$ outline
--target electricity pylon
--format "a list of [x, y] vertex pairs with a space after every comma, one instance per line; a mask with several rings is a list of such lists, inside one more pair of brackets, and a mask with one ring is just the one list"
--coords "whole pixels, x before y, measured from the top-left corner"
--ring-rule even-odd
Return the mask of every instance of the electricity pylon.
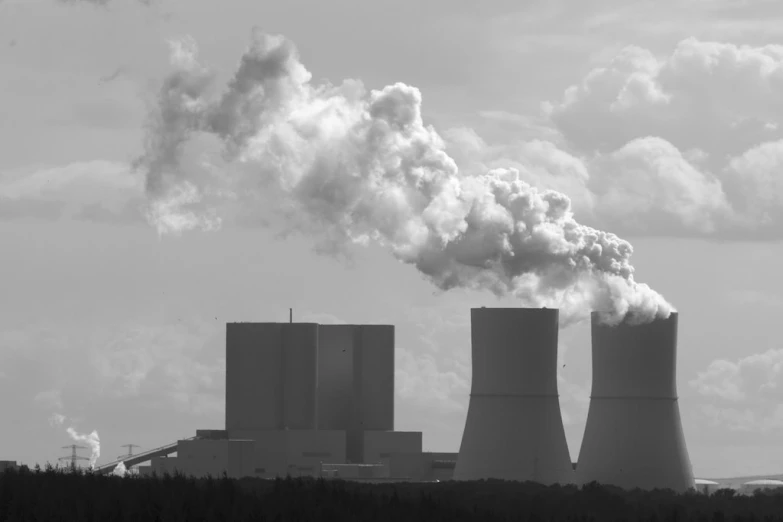
[[68, 446], [64, 446], [61, 448], [65, 449], [72, 448], [72, 455], [68, 456], [61, 457], [57, 460], [62, 461], [70, 460], [71, 464], [69, 465], [74, 472], [76, 469], [76, 464], [77, 460], [89, 460], [89, 458], [77, 455], [77, 449], [89, 449], [85, 447], [74, 444]]

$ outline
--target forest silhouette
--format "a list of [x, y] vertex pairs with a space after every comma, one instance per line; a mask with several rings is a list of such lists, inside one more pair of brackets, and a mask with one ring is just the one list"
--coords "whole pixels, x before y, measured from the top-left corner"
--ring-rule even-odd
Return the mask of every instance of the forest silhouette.
[[365, 483], [318, 478], [232, 479], [226, 477], [199, 479], [177, 475], [151, 476], [107, 476], [79, 470], [67, 471], [48, 467], [44, 470], [23, 468], [0, 473], [0, 522], [44, 521], [89, 522], [129, 521], [194, 522], [218, 520], [235, 522], [254, 521], [392, 522], [533, 521], [613, 522], [618, 521], [783, 522], [783, 491], [757, 492], [751, 496], [738, 495], [732, 490], [721, 490], [709, 496], [695, 492], [679, 494], [666, 490], [644, 491], [626, 491], [593, 483], [580, 488], [573, 486], [543, 486], [538, 484], [491, 480], [466, 482], [450, 481], [435, 483]]

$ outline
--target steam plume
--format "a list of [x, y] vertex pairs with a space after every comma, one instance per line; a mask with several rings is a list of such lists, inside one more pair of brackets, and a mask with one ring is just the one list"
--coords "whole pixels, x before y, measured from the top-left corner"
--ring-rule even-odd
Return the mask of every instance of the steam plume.
[[91, 433], [86, 435], [78, 433], [73, 427], [68, 427], [67, 432], [74, 441], [86, 443], [91, 448], [90, 465], [91, 469], [94, 469], [97, 460], [100, 456], [100, 441], [98, 432], [94, 429]]
[[[346, 81], [340, 85], [313, 84], [291, 41], [257, 32], [221, 97], [210, 97], [214, 74], [197, 62], [194, 43], [187, 41], [172, 44], [173, 72], [164, 80], [145, 153], [138, 164], [147, 171], [148, 217], [161, 234], [196, 228], [214, 229], [221, 223], [210, 201], [231, 199], [244, 210], [254, 207], [264, 194], [274, 191], [297, 226], [336, 246], [373, 241], [387, 247], [400, 261], [413, 265], [441, 290], [458, 287], [489, 290], [500, 296], [514, 296], [527, 306], [560, 306], [565, 319], [583, 319], [590, 309], [608, 310], [607, 321], [618, 321], [631, 311], [636, 321], [668, 315], [673, 308], [658, 293], [634, 280], [631, 244], [610, 233], [585, 226], [574, 220], [569, 197], [559, 192], [538, 189], [522, 181], [514, 168], [467, 174], [459, 171], [436, 131], [422, 122], [420, 90], [400, 82], [368, 93], [359, 81]], [[225, 166], [220, 176], [184, 165], [186, 144], [199, 135], [215, 136], [222, 143]]]
[[64, 415], [57, 413], [53, 413], [49, 418], [49, 420], [50, 426], [54, 427], [61, 426], [65, 422], [66, 418]]
[[127, 474], [127, 469], [123, 462], [120, 462], [114, 469], [111, 473], [115, 476], [123, 477]]

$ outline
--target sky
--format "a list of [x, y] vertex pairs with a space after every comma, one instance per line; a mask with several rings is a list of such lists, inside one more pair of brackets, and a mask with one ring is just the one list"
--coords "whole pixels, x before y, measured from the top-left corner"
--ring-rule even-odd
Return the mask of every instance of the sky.
[[[111, 462], [134, 443], [147, 450], [224, 425], [225, 322], [287, 320], [290, 306], [297, 321], [395, 324], [396, 328], [396, 430], [423, 431], [427, 451], [458, 451], [470, 393], [470, 307], [539, 305], [567, 295], [560, 334], [558, 374], [560, 399], [571, 456], [576, 461], [590, 401], [590, 330], [580, 313], [588, 303], [659, 311], [669, 303], [680, 313], [677, 380], [683, 427], [695, 475], [712, 478], [783, 473], [783, 350], [776, 325], [783, 310], [783, 244], [783, 12], [774, 0], [623, 0], [470, 2], [447, 0], [253, 2], [249, 0], [0, 0], [0, 347], [1, 459], [53, 463], [75, 442], [89, 448], [100, 433], [100, 463]], [[523, 244], [504, 242], [503, 208], [518, 222], [542, 224]], [[559, 268], [531, 281], [526, 272], [554, 262]], [[465, 218], [465, 197], [479, 210]], [[595, 288], [580, 279], [598, 271]], [[493, 270], [477, 268], [491, 253]], [[592, 248], [569, 250], [578, 239]], [[561, 269], [579, 261], [576, 273]]]

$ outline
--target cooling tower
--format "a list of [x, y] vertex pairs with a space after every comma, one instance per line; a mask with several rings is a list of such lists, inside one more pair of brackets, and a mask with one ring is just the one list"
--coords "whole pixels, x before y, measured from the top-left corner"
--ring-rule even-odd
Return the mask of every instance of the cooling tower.
[[601, 324], [597, 313], [592, 314], [592, 352], [593, 376], [592, 391], [586, 427], [577, 465], [577, 482], [583, 484], [595, 481], [629, 489], [636, 488], [646, 489], [665, 488], [684, 491], [694, 486], [694, 478], [684, 438], [677, 399], [676, 378], [677, 314], [673, 313], [666, 319], [659, 319], [647, 324], [635, 325], [624, 323], [614, 327]]
[[537, 482], [547, 484], [573, 482], [573, 470], [566, 441], [558, 397], [557, 376], [558, 309], [521, 309], [481, 308], [471, 310], [472, 368], [472, 386], [467, 418], [454, 475], [455, 480], [475, 480], [489, 478]]

